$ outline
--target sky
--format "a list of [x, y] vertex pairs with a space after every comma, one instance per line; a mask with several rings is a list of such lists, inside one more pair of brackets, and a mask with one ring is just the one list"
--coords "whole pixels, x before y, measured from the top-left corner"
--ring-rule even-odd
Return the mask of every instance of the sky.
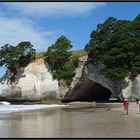
[[[90, 35], [93, 30], [96, 30], [97, 25], [104, 22], [107, 18], [111, 16], [120, 19], [133, 20], [140, 12], [140, 2], [0, 2], [0, 46], [7, 44], [16, 45], [22, 41], [30, 41], [38, 52], [43, 51], [47, 51], [47, 48], [51, 45], [62, 35], [66, 36], [71, 42], [73, 46], [72, 50], [76, 50], [83, 49], [90, 39]], [[5, 69], [3, 66], [0, 70], [0, 77], [5, 73]]]

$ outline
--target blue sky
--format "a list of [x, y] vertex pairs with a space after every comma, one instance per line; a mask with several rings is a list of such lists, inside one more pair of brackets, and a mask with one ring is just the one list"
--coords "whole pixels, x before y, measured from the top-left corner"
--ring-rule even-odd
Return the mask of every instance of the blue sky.
[[[46, 51], [49, 46], [54, 43], [59, 36], [64, 35], [71, 41], [73, 46], [73, 50], [83, 49], [86, 44], [89, 41], [91, 32], [96, 29], [97, 24], [103, 23], [105, 19], [111, 16], [115, 17], [119, 19], [124, 19], [133, 20], [140, 12], [140, 2], [35, 2], [19, 2], [21, 3], [15, 2], [1, 2], [0, 5], [0, 46], [7, 44], [17, 45], [20, 41], [30, 41], [34, 46], [37, 51]], [[4, 71], [2, 67], [0, 70], [0, 77]]]

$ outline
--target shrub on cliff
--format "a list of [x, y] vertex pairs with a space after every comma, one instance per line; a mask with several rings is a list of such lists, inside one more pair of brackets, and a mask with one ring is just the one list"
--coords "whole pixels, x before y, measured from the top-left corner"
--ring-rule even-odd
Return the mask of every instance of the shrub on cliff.
[[99, 24], [97, 25], [97, 29], [92, 32], [90, 36], [90, 37], [91, 38], [89, 42], [85, 47], [85, 49], [88, 53], [89, 57], [88, 61], [99, 64], [103, 64], [105, 66], [101, 71], [105, 76], [111, 78], [119, 80], [123, 80], [126, 76], [133, 77], [137, 76], [140, 72], [140, 15], [138, 15], [135, 19], [131, 21], [127, 20], [117, 20], [117, 19], [113, 17], [109, 17], [103, 24]]

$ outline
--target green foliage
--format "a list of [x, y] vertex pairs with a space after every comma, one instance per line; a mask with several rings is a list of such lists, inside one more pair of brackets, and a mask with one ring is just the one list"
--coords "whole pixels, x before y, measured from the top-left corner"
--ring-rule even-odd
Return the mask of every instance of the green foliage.
[[102, 24], [98, 24], [97, 29], [91, 33], [91, 38], [89, 42], [85, 47], [85, 49], [88, 53], [90, 62], [94, 62], [98, 64], [104, 64], [105, 67], [101, 70], [104, 75], [110, 78], [113, 78], [119, 80], [123, 80], [126, 76], [133, 77], [137, 76], [140, 72], [140, 21], [140, 15], [138, 15], [133, 21], [123, 20], [117, 20], [116, 18], [110, 17]]
[[67, 53], [69, 49], [70, 50], [73, 46], [71, 44], [70, 40], [69, 40], [64, 36], [59, 37], [56, 41], [55, 44], [51, 45], [48, 49], [48, 52], [58, 52], [63, 53], [61, 52], [65, 53], [63, 52]]
[[55, 43], [48, 48], [47, 53], [47, 60], [52, 69], [57, 70], [62, 68], [66, 61], [69, 61], [69, 59], [71, 55], [71, 53], [69, 51], [72, 47], [71, 43], [66, 37], [62, 36], [60, 37], [59, 37]]
[[89, 54], [84, 50], [75, 50], [77, 51], [72, 51], [72, 57], [81, 57]]
[[77, 56], [75, 56], [71, 58], [72, 64], [73, 62], [74, 67], [78, 67], [79, 60]]
[[35, 54], [35, 50], [33, 49], [33, 45], [29, 42], [22, 42], [20, 43], [16, 46], [14, 46], [7, 44], [1, 47], [0, 52], [0, 66], [6, 66], [6, 68], [10, 71], [13, 76], [11, 77], [11, 81], [14, 81], [14, 77], [17, 72], [19, 67], [24, 66], [25, 66], [33, 59]]
[[69, 50], [74, 46], [72, 46], [70, 41], [64, 36], [62, 36], [58, 38], [54, 44], [49, 47], [47, 53], [46, 52], [47, 58], [47, 62], [48, 62], [50, 66], [53, 71], [53, 76], [59, 80], [63, 79], [64, 80], [65, 80], [68, 85], [69, 85], [72, 80], [72, 76], [73, 77], [75, 73], [75, 69], [78, 63], [76, 58], [71, 59], [71, 57], [72, 53]]
[[75, 74], [75, 68], [72, 62], [68, 61], [69, 62], [65, 62], [64, 66], [60, 69], [59, 69], [54, 73], [54, 77], [55, 77], [59, 80], [64, 79], [65, 80], [67, 85], [70, 85], [71, 83], [72, 78]]

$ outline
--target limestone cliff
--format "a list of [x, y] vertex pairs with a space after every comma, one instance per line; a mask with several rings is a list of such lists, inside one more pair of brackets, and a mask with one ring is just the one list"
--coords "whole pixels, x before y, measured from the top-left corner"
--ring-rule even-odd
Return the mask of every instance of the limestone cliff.
[[5, 76], [7, 76], [0, 84], [0, 96], [4, 97], [13, 98], [29, 99], [33, 99], [52, 98], [59, 98], [59, 91], [58, 82], [57, 80], [53, 80], [52, 76], [45, 64], [43, 58], [37, 58], [35, 61], [29, 64], [24, 68], [21, 68], [17, 74], [16, 77], [16, 82], [11, 85], [8, 81], [8, 75]]
[[0, 96], [2, 97], [20, 99], [37, 99], [50, 98], [48, 99], [64, 98], [65, 101], [70, 100], [86, 100], [88, 101], [109, 99], [111, 95], [112, 95], [121, 99], [123, 98], [121, 97], [128, 98], [135, 98], [140, 97], [140, 75], [133, 79], [134, 80], [127, 78], [122, 82], [116, 81], [107, 78], [103, 75], [102, 75], [100, 71], [101, 65], [97, 65], [93, 64], [84, 65], [87, 59], [85, 56], [80, 58], [79, 66], [76, 68], [75, 72], [76, 72], [70, 87], [67, 86], [63, 80], [61, 80], [58, 85], [58, 81], [53, 79], [52, 76], [51, 72], [49, 70], [49, 66], [45, 63], [43, 58], [38, 58], [33, 62], [29, 64], [24, 68], [20, 68], [16, 76], [16, 81], [10, 85], [9, 80], [9, 76], [8, 71], [2, 79], [1, 77], [0, 88]]
[[53, 79], [49, 66], [50, 65], [45, 64], [45, 62], [43, 58], [38, 58], [33, 62], [27, 65], [25, 68], [21, 67], [16, 75], [16, 80], [15, 82], [11, 84], [10, 80], [10, 72], [9, 74], [7, 70], [6, 74], [0, 79], [0, 96], [3, 97], [15, 99], [41, 99], [45, 98], [52, 99], [64, 98], [65, 94], [78, 83], [80, 78], [82, 77], [83, 63], [86, 61], [87, 57], [88, 56], [84, 57], [80, 57], [79, 60], [80, 60], [79, 65], [76, 69], [75, 71], [75, 75], [73, 78], [73, 80], [70, 86], [68, 87], [63, 79], [60, 80], [58, 85], [58, 81]]

